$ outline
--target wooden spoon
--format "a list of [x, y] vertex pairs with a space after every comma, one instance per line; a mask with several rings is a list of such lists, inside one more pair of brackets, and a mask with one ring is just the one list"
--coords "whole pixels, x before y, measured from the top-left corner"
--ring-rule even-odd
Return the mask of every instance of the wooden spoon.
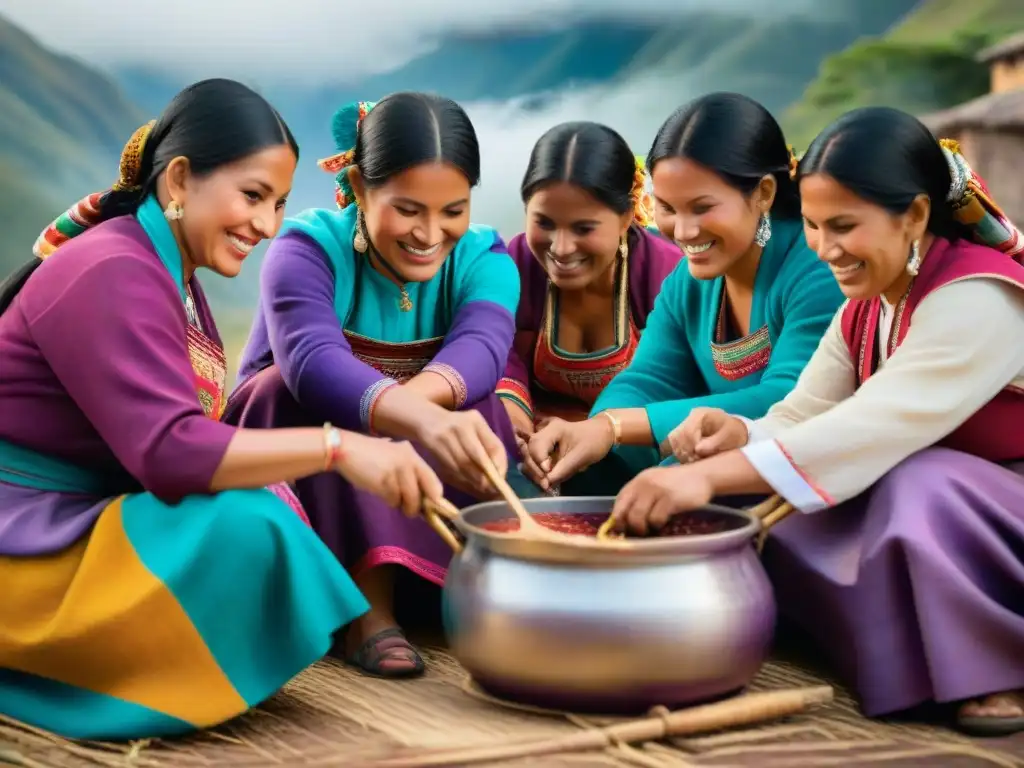
[[425, 498], [423, 502], [423, 516], [432, 528], [452, 550], [455, 555], [461, 553], [463, 548], [462, 544], [446, 523], [446, 519], [454, 522], [459, 516], [459, 510], [450, 502], [443, 498], [436, 502]]
[[561, 539], [570, 537], [556, 533], [538, 523], [526, 509], [514, 491], [497, 469], [493, 462], [488, 458], [482, 468], [492, 485], [496, 488], [503, 499], [519, 518], [520, 526], [518, 533], [525, 538], [542, 539], [556, 538]]

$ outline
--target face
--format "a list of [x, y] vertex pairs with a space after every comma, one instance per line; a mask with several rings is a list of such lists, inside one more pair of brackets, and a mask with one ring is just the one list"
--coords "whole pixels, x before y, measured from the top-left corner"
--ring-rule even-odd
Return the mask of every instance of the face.
[[369, 239], [376, 251], [404, 282], [426, 282], [435, 275], [460, 238], [466, 233], [470, 223], [470, 183], [463, 173], [447, 163], [426, 163], [396, 174], [380, 187], [366, 188], [355, 168], [351, 176], [353, 190], [362, 208]]
[[238, 274], [245, 259], [259, 242], [274, 236], [281, 225], [296, 166], [296, 155], [287, 144], [268, 148], [202, 176], [192, 174], [186, 158], [176, 158], [168, 167], [161, 181], [168, 197], [182, 204], [184, 216], [171, 224], [191, 267], [206, 267], [223, 276], [232, 277]]
[[865, 299], [894, 292], [900, 296], [910, 280], [906, 267], [913, 241], [924, 237], [930, 209], [927, 197], [920, 196], [904, 214], [897, 215], [858, 196], [826, 174], [812, 174], [801, 179], [800, 188], [806, 238], [809, 244], [830, 267], [844, 295], [852, 299]]
[[581, 290], [593, 284], [609, 274], [618, 254], [622, 237], [626, 232], [632, 217], [631, 212], [620, 215], [577, 186], [562, 181], [542, 187], [534, 193], [527, 203], [525, 236], [529, 248], [544, 268], [552, 282], [561, 290]]
[[752, 194], [747, 195], [726, 183], [718, 174], [686, 158], [666, 158], [656, 163], [651, 174], [656, 205], [655, 217], [658, 228], [664, 236], [673, 240], [683, 249], [691, 275], [699, 279], [712, 279], [726, 273], [741, 260], [755, 253], [754, 239], [761, 214], [770, 210], [777, 186], [773, 176], [766, 176]]

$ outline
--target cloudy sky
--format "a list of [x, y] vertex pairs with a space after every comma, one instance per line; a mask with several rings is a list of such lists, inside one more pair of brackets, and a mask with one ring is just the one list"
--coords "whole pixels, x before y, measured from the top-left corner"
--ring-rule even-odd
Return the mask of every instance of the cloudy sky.
[[[817, 0], [685, 0], [363, 0], [250, 0], [237, 4], [223, 0], [100, 0], [85, 10], [80, 0], [0, 0], [0, 12], [36, 36], [46, 46], [84, 59], [100, 67], [144, 63], [174, 73], [184, 81], [214, 74], [234, 76], [247, 82], [298, 79], [308, 85], [393, 68], [431, 45], [431, 39], [450, 30], [492, 29], [506, 23], [550, 23], [597, 15], [657, 18], [686, 9], [716, 8], [779, 13], [827, 12]], [[465, 103], [477, 129], [482, 151], [482, 182], [474, 197], [473, 219], [498, 227], [508, 237], [523, 225], [518, 188], [532, 145], [545, 130], [562, 121], [586, 119], [604, 122], [623, 134], [638, 154], [645, 154], [661, 121], [677, 106], [698, 93], [681, 91], [678, 78], [670, 91], [655, 79], [634, 81], [624, 88], [593, 88], [561, 93], [546, 109], [528, 112], [511, 103]], [[322, 183], [322, 194], [313, 189], [296, 196], [296, 206], [331, 205], [331, 182], [325, 175], [314, 183]]]
[[552, 24], [600, 15], [655, 19], [690, 9], [734, 9], [744, 12], [754, 9], [791, 12], [823, 12], [825, 3], [817, 0], [777, 0], [767, 5], [761, 0], [361, 0], [246, 0], [240, 3], [229, 0], [99, 0], [85, 5], [81, 0], [0, 0], [0, 12], [51, 46], [101, 64], [148, 63], [189, 73], [200, 72], [214, 63], [225, 73], [250, 76], [301, 75], [317, 78], [384, 70], [411, 57], [437, 35], [450, 30], [492, 29], [504, 23]]

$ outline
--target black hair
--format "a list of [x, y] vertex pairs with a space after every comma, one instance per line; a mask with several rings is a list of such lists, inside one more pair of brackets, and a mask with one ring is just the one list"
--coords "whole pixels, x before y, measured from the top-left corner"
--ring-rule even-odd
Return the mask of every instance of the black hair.
[[945, 154], [938, 141], [918, 119], [900, 110], [884, 107], [867, 107], [846, 113], [823, 130], [813, 141], [798, 166], [798, 179], [817, 173], [827, 174], [859, 197], [898, 215], [906, 212], [915, 199], [923, 193], [931, 199], [931, 210], [927, 229], [934, 235], [952, 240], [971, 237], [969, 229], [955, 220], [951, 203], [947, 199], [951, 184], [951, 173]]
[[[119, 216], [133, 214], [153, 190], [160, 175], [176, 157], [187, 157], [192, 174], [203, 176], [272, 146], [287, 144], [298, 159], [299, 149], [293, 135], [277, 111], [261, 96], [243, 84], [229, 79], [208, 79], [189, 86], [176, 95], [150, 130], [140, 158], [137, 178], [132, 179], [134, 189], [108, 190], [99, 199], [98, 210], [74, 236], [102, 222]], [[0, 315], [4, 312], [42, 261], [34, 257], [0, 284]]]
[[634, 208], [632, 193], [636, 172], [636, 159], [625, 139], [610, 127], [593, 122], [567, 122], [553, 127], [541, 136], [533, 148], [521, 186], [521, 198], [525, 204], [542, 186], [555, 182], [567, 182], [584, 190], [620, 216]]
[[[453, 100], [438, 95], [415, 92], [399, 92], [388, 95], [378, 102], [362, 121], [356, 134], [354, 160], [366, 185], [371, 188], [381, 185], [394, 175], [426, 162], [439, 161], [449, 163], [466, 176], [472, 188], [480, 180], [480, 151], [475, 129], [463, 108]], [[335, 142], [346, 143], [339, 135], [339, 116], [335, 117]]]
[[138, 184], [142, 188], [134, 191], [111, 191], [101, 202], [101, 220], [132, 213], [153, 190], [160, 175], [177, 156], [188, 158], [190, 172], [201, 177], [272, 146], [287, 144], [298, 158], [299, 147], [292, 133], [278, 112], [259, 94], [237, 81], [226, 79], [208, 79], [189, 86], [175, 96], [154, 125], [146, 142], [140, 164]]
[[689, 102], [674, 112], [659, 129], [647, 157], [648, 168], [651, 172], [660, 160], [679, 157], [689, 159], [713, 171], [728, 184], [746, 195], [751, 194], [766, 175], [775, 176], [777, 187], [771, 213], [778, 218], [800, 218], [799, 188], [790, 176], [790, 152], [778, 123], [766, 108], [751, 98], [735, 93], [720, 92], [709, 94]]

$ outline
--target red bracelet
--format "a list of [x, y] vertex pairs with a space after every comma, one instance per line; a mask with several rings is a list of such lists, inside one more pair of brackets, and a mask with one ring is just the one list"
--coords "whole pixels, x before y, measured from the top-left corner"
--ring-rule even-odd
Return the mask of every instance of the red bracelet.
[[324, 438], [325, 460], [324, 472], [334, 470], [338, 463], [341, 461], [343, 453], [342, 448], [342, 439], [340, 431], [332, 426], [330, 422], [325, 422], [324, 427]]

